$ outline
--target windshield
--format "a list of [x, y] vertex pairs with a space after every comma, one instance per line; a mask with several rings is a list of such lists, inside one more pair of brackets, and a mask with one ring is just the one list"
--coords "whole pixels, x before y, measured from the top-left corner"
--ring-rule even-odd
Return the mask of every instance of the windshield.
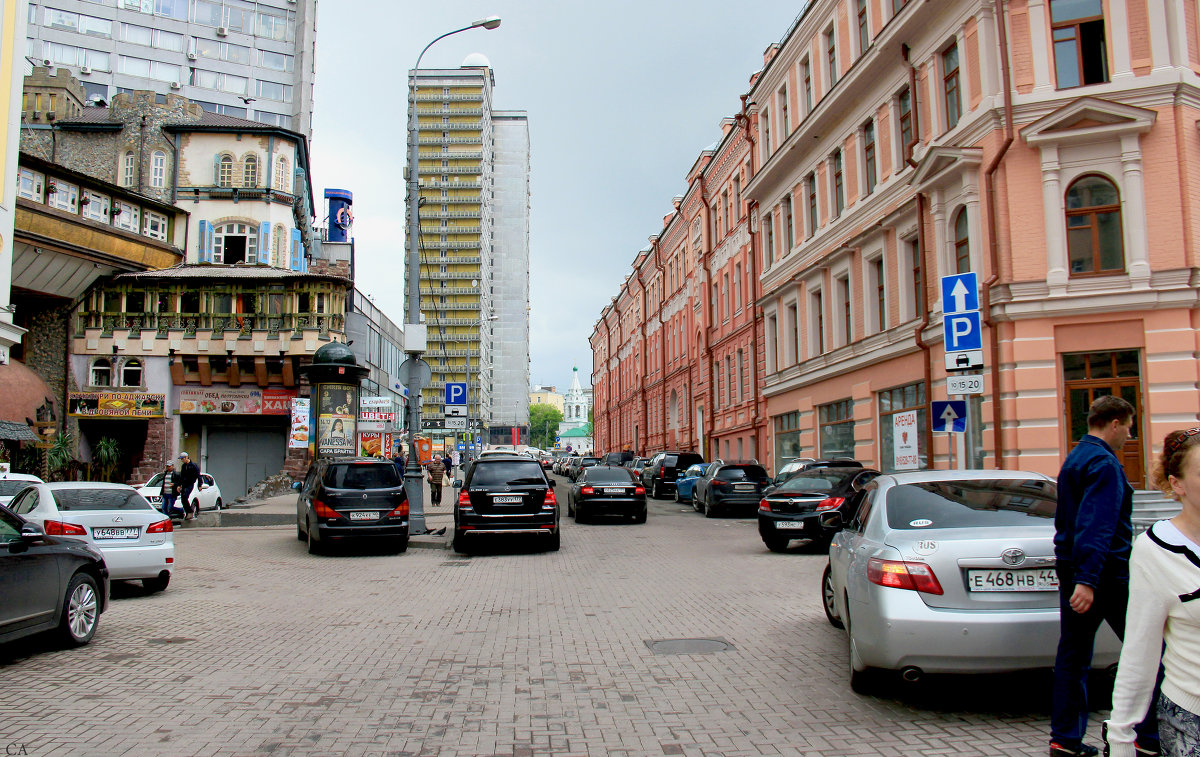
[[330, 465], [324, 476], [324, 485], [336, 489], [352, 489], [356, 490], [394, 488], [401, 485], [396, 467], [392, 464], [357, 463], [349, 464]]
[[52, 494], [57, 507], [61, 511], [133, 510], [155, 509], [135, 490], [115, 489], [53, 489]]
[[593, 467], [586, 474], [586, 483], [632, 483], [633, 479], [630, 470], [622, 468]]
[[533, 461], [506, 460], [499, 462], [485, 463], [481, 461], [475, 466], [469, 483], [471, 487], [485, 486], [522, 485], [545, 485], [545, 478], [540, 465]]
[[1056, 509], [1056, 487], [1054, 482], [1038, 479], [979, 479], [944, 481], [899, 485], [888, 490], [886, 502], [888, 525], [894, 529], [993, 527], [1032, 525], [1054, 517]]
[[157, 473], [144, 485], [148, 487], [151, 486], [156, 486], [160, 485], [162, 481], [163, 475], [162, 473]]

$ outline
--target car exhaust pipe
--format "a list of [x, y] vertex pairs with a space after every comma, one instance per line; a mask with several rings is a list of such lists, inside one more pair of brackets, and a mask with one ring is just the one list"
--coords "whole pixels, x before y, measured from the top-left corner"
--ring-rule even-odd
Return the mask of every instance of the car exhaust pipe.
[[921, 680], [924, 674], [923, 670], [915, 666], [909, 666], [901, 669], [901, 678], [906, 682], [911, 683], [915, 683]]

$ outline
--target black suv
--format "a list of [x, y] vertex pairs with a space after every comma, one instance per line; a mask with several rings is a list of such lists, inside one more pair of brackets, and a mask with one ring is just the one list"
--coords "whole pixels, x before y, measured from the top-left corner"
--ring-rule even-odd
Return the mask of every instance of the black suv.
[[741, 510], [753, 512], [771, 481], [766, 469], [755, 462], [726, 462], [718, 460], [696, 481], [692, 495], [693, 508], [703, 512], [707, 518], [722, 512]]
[[826, 466], [798, 472], [782, 484], [764, 495], [759, 505], [758, 524], [760, 535], [768, 549], [774, 552], [786, 551], [790, 539], [810, 538], [814, 551], [827, 549], [835, 531], [822, 526], [818, 520], [824, 513], [835, 510], [842, 512], [843, 522], [848, 522], [853, 511], [850, 507], [854, 495], [881, 473], [877, 470], [847, 465], [842, 467]]
[[318, 554], [327, 544], [359, 539], [387, 539], [398, 553], [407, 550], [409, 535], [409, 505], [401, 477], [392, 462], [375, 458], [333, 458], [316, 460], [310, 467], [300, 488], [297, 503], [297, 539], [307, 541], [309, 553]]
[[668, 451], [656, 453], [642, 470], [640, 475], [643, 485], [653, 498], [663, 498], [674, 490], [675, 482], [680, 473], [692, 465], [704, 462], [703, 457], [695, 452]]
[[632, 451], [625, 451], [608, 453], [604, 455], [600, 464], [607, 466], [624, 466], [633, 461], [636, 457]]
[[454, 514], [453, 548], [462, 554], [478, 539], [496, 535], [533, 535], [545, 538], [548, 551], [560, 549], [560, 527], [558, 505], [553, 489], [554, 483], [548, 480], [538, 462], [525, 456], [511, 455], [496, 455], [476, 460], [469, 464], [462, 480], [456, 480], [453, 486], [460, 489]]

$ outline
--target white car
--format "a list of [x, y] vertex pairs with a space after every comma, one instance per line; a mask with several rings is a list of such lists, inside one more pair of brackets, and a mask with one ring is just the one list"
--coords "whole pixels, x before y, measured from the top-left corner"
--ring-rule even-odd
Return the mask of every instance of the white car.
[[27, 486], [33, 483], [43, 483], [42, 479], [35, 475], [5, 472], [0, 474], [0, 504], [6, 505]]
[[161, 591], [167, 587], [174, 567], [173, 527], [170, 519], [166, 518], [132, 487], [127, 485], [95, 482], [58, 482], [33, 484], [16, 497], [10, 505], [11, 510], [26, 520], [41, 525], [47, 535], [70, 537], [86, 542], [100, 550], [112, 580], [140, 579], [148, 592]]
[[[200, 481], [202, 488], [191, 491], [193, 505], [197, 506], [197, 510], [225, 509], [225, 504], [222, 499], [220, 489], [211, 475], [201, 472]], [[161, 510], [161, 484], [163, 473], [157, 473], [150, 480], [138, 487], [138, 492], [157, 508]], [[182, 509], [182, 502], [176, 502], [176, 509]]]

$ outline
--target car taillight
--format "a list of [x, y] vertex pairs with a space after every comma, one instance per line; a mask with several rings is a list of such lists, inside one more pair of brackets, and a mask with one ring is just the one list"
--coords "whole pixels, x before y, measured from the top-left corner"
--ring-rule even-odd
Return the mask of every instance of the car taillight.
[[556, 496], [553, 490], [547, 490], [542, 505], [543, 509], [553, 509], [557, 507], [557, 501]]
[[769, 502], [766, 498], [760, 500], [759, 506], [759, 510], [766, 512], [771, 512], [772, 509]]
[[931, 568], [925, 563], [888, 560], [872, 557], [868, 562], [868, 580], [872, 583], [886, 587], [910, 590], [938, 595], [943, 594], [943, 590]]
[[61, 521], [49, 520], [44, 522], [45, 532], [48, 535], [81, 536], [86, 536], [87, 532], [84, 528], [75, 524], [65, 523]]
[[387, 513], [385, 517], [405, 517], [409, 515], [409, 504], [406, 498], [404, 501], [397, 506], [391, 511]]
[[715, 485], [723, 485], [731, 482], [726, 480], [715, 478], [710, 482]]
[[154, 523], [147, 527], [146, 533], [168, 533], [173, 531], [173, 526], [170, 519], [166, 519]]
[[826, 510], [839, 507], [844, 503], [845, 497], [829, 497], [822, 500], [817, 504], [816, 509], [818, 511]]
[[342, 514], [331, 508], [320, 499], [313, 499], [313, 506], [315, 514], [319, 517], [326, 518], [344, 518]]
[[461, 490], [458, 500], [458, 507], [463, 508], [469, 508], [471, 504], [470, 498], [468, 492], [465, 490]]
[[581, 489], [581, 494], [590, 495], [594, 494], [594, 487], [590, 486], [583, 486]]
[[640, 486], [636, 486], [634, 491], [635, 495], [645, 495], [645, 487], [638, 485]]

